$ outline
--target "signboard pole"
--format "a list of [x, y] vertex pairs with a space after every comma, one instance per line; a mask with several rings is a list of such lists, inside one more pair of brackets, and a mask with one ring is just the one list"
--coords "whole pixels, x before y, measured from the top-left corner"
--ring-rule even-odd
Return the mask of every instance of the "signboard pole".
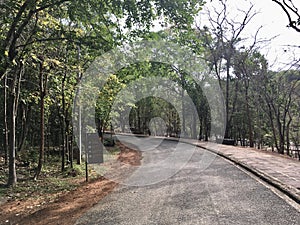
[[86, 182], [88, 182], [89, 181], [88, 176], [88, 163], [86, 159], [85, 163], [86, 177]]
[[86, 177], [86, 181], [87, 183], [89, 179], [88, 178], [89, 174], [88, 176], [88, 139], [87, 134], [86, 132], [85, 139], [85, 159], [86, 157], [85, 161], [85, 165]]
[[[77, 160], [77, 164], [81, 165], [82, 149], [82, 118], [81, 109], [82, 111], [81, 106], [81, 101], [80, 103], [79, 101], [78, 117], [78, 121], [79, 125], [78, 123], [79, 133], [79, 154], [78, 154], [79, 156]], [[80, 45], [78, 45], [78, 62], [80, 62], [80, 56], [81, 52], [80, 54], [81, 48], [80, 50]], [[81, 73], [79, 67], [78, 69], [78, 78], [79, 82], [81, 78]], [[80, 85], [78, 91], [78, 96], [80, 96]], [[79, 100], [80, 101], [80, 97]]]

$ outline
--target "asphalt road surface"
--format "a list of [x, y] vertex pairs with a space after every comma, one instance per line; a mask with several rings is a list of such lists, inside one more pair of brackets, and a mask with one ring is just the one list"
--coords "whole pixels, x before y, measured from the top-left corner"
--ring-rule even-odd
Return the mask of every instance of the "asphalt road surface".
[[[132, 176], [136, 182], [136, 186], [121, 185], [112, 193], [101, 201], [78, 220], [76, 225], [86, 224], [87, 225], [114, 225], [118, 224], [127, 225], [176, 225], [174, 224], [193, 225], [199, 224], [208, 225], [226, 224], [235, 225], [266, 225], [270, 224], [275, 225], [300, 225], [300, 215], [299, 208], [291, 205], [281, 198], [260, 182], [231, 163], [219, 157], [198, 148], [193, 153], [190, 159], [177, 173], [173, 174], [175, 170], [168, 170], [168, 166], [164, 161], [162, 168], [166, 168], [168, 178], [162, 180], [163, 176], [158, 176], [161, 181], [153, 179], [155, 173], [164, 174], [160, 169], [154, 172], [149, 169], [158, 164], [151, 164], [151, 162], [161, 162], [165, 158], [174, 152], [178, 143], [170, 141], [163, 141], [157, 148], [153, 149], [149, 148], [143, 152], [143, 158], [142, 165], [152, 165], [147, 169], [142, 171], [142, 176], [139, 168]], [[209, 153], [214, 159], [210, 165], [206, 168], [199, 166], [203, 160], [203, 156], [208, 156]], [[142, 183], [142, 179], [147, 180], [152, 179], [151, 185], [146, 185], [148, 182]], [[192, 145], [186, 145], [185, 148], [193, 149]], [[131, 179], [127, 184], [132, 184], [134, 183]], [[175, 160], [174, 165], [179, 163]], [[188, 154], [192, 152], [187, 150]]]

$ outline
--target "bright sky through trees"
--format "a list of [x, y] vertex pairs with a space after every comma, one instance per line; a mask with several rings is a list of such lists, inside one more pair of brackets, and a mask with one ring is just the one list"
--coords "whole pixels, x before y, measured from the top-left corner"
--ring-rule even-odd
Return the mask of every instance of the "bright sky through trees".
[[[270, 60], [270, 65], [274, 64], [271, 68], [278, 69], [285, 67], [285, 63], [290, 65], [291, 61], [294, 59], [300, 59], [300, 53], [300, 34], [292, 29], [287, 27], [288, 20], [282, 9], [275, 3], [270, 0], [227, 0], [228, 12], [229, 18], [235, 18], [236, 21], [240, 21], [238, 15], [242, 13], [238, 10], [248, 10], [252, 3], [253, 7], [253, 12], [257, 12], [257, 14], [252, 20], [252, 22], [247, 25], [243, 37], [249, 37], [253, 36], [259, 27], [263, 26], [260, 31], [258, 37], [261, 39], [268, 39], [275, 37], [267, 45], [266, 43], [262, 44], [263, 48], [260, 50]], [[219, 1], [208, 1], [205, 6], [205, 9], [201, 12], [200, 21], [201, 26], [208, 24], [206, 15], [207, 10], [213, 10], [214, 6], [217, 10], [221, 9]], [[300, 1], [295, 1], [296, 7], [300, 8]]]

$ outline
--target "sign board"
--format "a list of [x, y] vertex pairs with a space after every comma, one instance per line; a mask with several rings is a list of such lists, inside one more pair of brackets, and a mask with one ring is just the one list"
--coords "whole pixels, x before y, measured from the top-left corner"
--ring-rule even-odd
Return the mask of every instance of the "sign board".
[[90, 164], [94, 164], [103, 163], [103, 146], [101, 142], [97, 133], [87, 133], [86, 138], [86, 143], [87, 159], [87, 163]]

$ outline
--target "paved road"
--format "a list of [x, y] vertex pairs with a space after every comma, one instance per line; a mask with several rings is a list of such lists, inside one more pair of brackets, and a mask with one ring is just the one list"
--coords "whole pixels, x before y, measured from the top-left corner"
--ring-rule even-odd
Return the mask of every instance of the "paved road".
[[[90, 225], [94, 224], [113, 225], [120, 224], [125, 225], [151, 225], [168, 224], [173, 225], [177, 224], [192, 225], [198, 224], [213, 225], [217, 224], [244, 225], [250, 224], [263, 225], [274, 224], [283, 225], [300, 225], [300, 215], [299, 208], [297, 209], [275, 194], [268, 188], [229, 162], [217, 156], [208, 169], [202, 170], [199, 164], [205, 155], [210, 154], [202, 149], [196, 149], [192, 156], [190, 161], [178, 172], [172, 177], [161, 182], [146, 186], [132, 186], [120, 185], [117, 189], [79, 219], [76, 224], [79, 225], [86, 224]], [[167, 155], [175, 149], [177, 143], [169, 141], [165, 141], [154, 150], [148, 150], [143, 153], [144, 158], [142, 163], [147, 164], [152, 160], [161, 159], [161, 155]], [[154, 175], [148, 170], [149, 174], [144, 174], [145, 179]]]

